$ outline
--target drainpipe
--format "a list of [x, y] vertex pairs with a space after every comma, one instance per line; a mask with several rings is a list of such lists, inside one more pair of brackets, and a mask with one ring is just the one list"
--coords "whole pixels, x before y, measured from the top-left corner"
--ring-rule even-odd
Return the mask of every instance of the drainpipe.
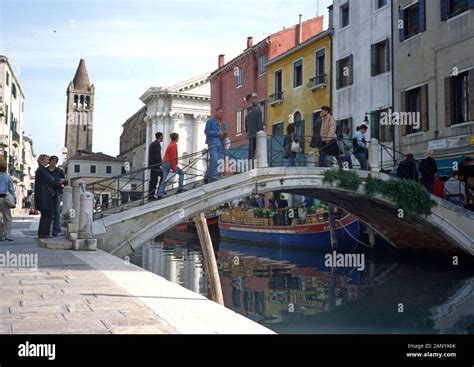
[[[391, 62], [392, 66], [391, 75], [391, 81], [392, 85], [391, 86], [392, 94], [391, 98], [392, 112], [393, 113], [395, 97], [394, 79], [395, 69], [395, 65], [394, 42], [395, 44], [393, 23], [394, 17], [394, 0], [391, 0], [391, 20], [392, 18], [391, 25]], [[392, 146], [393, 166], [396, 167], [396, 147], [395, 149], [396, 143], [396, 134], [397, 132], [394, 124], [391, 124], [392, 130], [392, 140], [393, 138]]]

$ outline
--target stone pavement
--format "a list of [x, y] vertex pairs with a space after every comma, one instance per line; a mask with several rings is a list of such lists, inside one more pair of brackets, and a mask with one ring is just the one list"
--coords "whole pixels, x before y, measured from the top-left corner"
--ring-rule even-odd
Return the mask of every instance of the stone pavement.
[[[39, 217], [15, 216], [12, 235], [14, 242], [0, 241], [0, 334], [122, 334], [203, 333], [248, 333], [268, 333], [269, 330], [203, 297], [100, 250], [95, 252], [80, 252], [57, 249], [40, 248], [35, 236]], [[20, 254], [29, 260], [29, 264], [13, 264], [12, 259], [20, 260]], [[37, 268], [29, 268], [34, 262], [37, 255]], [[5, 268], [8, 257], [10, 267]], [[166, 321], [158, 315], [164, 314]]]

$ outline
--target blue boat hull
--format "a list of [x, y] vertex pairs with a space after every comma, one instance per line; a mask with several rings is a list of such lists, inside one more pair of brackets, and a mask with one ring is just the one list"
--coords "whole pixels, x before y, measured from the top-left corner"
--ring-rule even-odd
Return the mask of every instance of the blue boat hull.
[[[232, 225], [220, 223], [219, 227], [221, 238], [237, 241], [252, 242], [273, 246], [326, 251], [332, 250], [330, 235], [330, 230], [325, 230], [309, 233], [283, 233], [282, 231], [274, 230], [269, 227], [266, 229], [258, 228], [254, 228], [250, 226]], [[358, 242], [354, 239], [359, 239], [360, 230], [359, 221], [355, 219], [337, 229], [338, 251], [354, 251], [358, 246]]]

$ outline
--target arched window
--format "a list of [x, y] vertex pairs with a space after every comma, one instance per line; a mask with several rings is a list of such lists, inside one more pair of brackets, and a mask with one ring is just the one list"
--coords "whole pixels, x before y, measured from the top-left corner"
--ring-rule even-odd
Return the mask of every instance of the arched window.
[[300, 112], [298, 111], [294, 113], [294, 121], [295, 123], [302, 120], [302, 116]]
[[90, 97], [88, 96], [86, 96], [85, 101], [85, 108], [88, 109], [89, 109], [90, 105]]
[[74, 98], [74, 108], [77, 108], [78, 106], [78, 102], [79, 98], [78, 95], [75, 95]]
[[80, 95], [82, 96], [80, 96], [79, 109], [82, 109], [84, 106], [84, 96]]

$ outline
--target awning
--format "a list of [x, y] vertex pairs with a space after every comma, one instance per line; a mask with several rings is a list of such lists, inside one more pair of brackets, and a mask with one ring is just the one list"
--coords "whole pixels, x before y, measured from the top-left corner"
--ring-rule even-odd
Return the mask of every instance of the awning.
[[456, 162], [459, 168], [462, 162], [467, 158], [463, 156], [458, 156], [460, 157], [455, 157], [448, 159], [437, 159], [436, 161], [438, 168], [438, 176], [450, 176], [452, 173], [455, 167], [454, 166]]

